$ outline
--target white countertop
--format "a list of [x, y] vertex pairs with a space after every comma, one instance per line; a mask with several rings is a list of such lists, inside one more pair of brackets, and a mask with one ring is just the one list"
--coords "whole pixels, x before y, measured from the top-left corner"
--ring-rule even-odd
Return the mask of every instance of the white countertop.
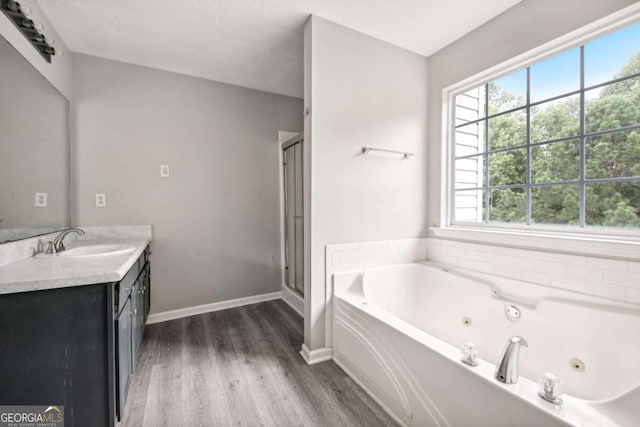
[[41, 258], [31, 257], [5, 265], [0, 267], [0, 294], [6, 294], [67, 287], [116, 282], [121, 280], [139, 257], [150, 242], [150, 238], [138, 237], [134, 239], [104, 239], [88, 241], [79, 240], [68, 244], [68, 249], [78, 246], [99, 243], [116, 243], [134, 246], [134, 251], [89, 257], [63, 257]]

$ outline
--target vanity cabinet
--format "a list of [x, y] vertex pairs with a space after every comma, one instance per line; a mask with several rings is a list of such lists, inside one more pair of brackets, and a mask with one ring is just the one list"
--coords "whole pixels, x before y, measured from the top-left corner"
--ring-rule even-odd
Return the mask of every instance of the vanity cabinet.
[[150, 252], [148, 246], [120, 282], [30, 291], [0, 295], [0, 405], [64, 405], [65, 426], [112, 426], [123, 416], [128, 391], [135, 368], [150, 303]]

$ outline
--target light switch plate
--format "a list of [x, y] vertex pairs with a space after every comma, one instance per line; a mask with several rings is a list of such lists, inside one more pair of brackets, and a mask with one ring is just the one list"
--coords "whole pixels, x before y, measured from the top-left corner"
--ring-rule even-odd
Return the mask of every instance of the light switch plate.
[[107, 204], [106, 199], [106, 194], [97, 194], [95, 195], [96, 203], [96, 207], [106, 207]]
[[160, 165], [160, 176], [163, 177], [168, 177], [170, 176], [170, 172], [169, 165]]
[[34, 206], [37, 207], [47, 207], [48, 203], [48, 193], [35, 193], [35, 202]]

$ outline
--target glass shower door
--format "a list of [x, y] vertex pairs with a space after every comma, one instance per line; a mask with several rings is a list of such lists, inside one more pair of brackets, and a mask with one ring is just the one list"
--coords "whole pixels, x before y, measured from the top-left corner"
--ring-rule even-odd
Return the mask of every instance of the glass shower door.
[[285, 283], [300, 295], [304, 295], [304, 245], [303, 234], [304, 230], [303, 179], [303, 141], [300, 137], [284, 145], [283, 152], [285, 223]]

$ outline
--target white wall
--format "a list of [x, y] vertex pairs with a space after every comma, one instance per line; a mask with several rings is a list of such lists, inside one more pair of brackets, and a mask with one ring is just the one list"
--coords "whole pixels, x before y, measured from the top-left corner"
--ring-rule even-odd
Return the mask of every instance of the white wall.
[[53, 38], [55, 42], [54, 47], [63, 51], [65, 55], [59, 56], [54, 56], [51, 63], [48, 63], [15, 26], [5, 14], [0, 12], [0, 35], [4, 38], [17, 50], [60, 92], [69, 100], [71, 96], [71, 56], [66, 46], [53, 27], [43, 13], [35, 0], [20, 0], [19, 3], [31, 9], [33, 13], [28, 17], [35, 22], [41, 23], [44, 27], [42, 33], [49, 37]]
[[[427, 73], [426, 58], [317, 17], [311, 16], [306, 29], [305, 106], [310, 108], [310, 116], [305, 122], [305, 142], [310, 160], [311, 205], [309, 214], [311, 243], [310, 278], [305, 285], [305, 345], [312, 351], [325, 346], [325, 322], [324, 309], [327, 296], [325, 282], [325, 246], [331, 244], [416, 237], [426, 233], [426, 85]], [[361, 146], [368, 146], [414, 152], [415, 156], [409, 160], [402, 160], [400, 156], [361, 155]]]
[[[72, 111], [72, 139], [74, 195], [74, 223], [81, 225], [152, 224], [154, 233], [152, 309], [154, 313], [279, 291], [281, 287], [279, 217], [278, 130], [302, 131], [302, 100], [87, 56], [73, 54], [74, 77]], [[95, 193], [107, 193], [107, 208], [95, 208]], [[170, 164], [170, 178], [160, 178], [160, 164]]]
[[428, 138], [429, 226], [436, 227], [440, 225], [441, 172], [442, 112], [442, 92], [444, 88], [561, 36], [627, 6], [637, 2], [634, 0], [525, 0], [428, 58], [429, 70], [428, 83], [429, 93]]

